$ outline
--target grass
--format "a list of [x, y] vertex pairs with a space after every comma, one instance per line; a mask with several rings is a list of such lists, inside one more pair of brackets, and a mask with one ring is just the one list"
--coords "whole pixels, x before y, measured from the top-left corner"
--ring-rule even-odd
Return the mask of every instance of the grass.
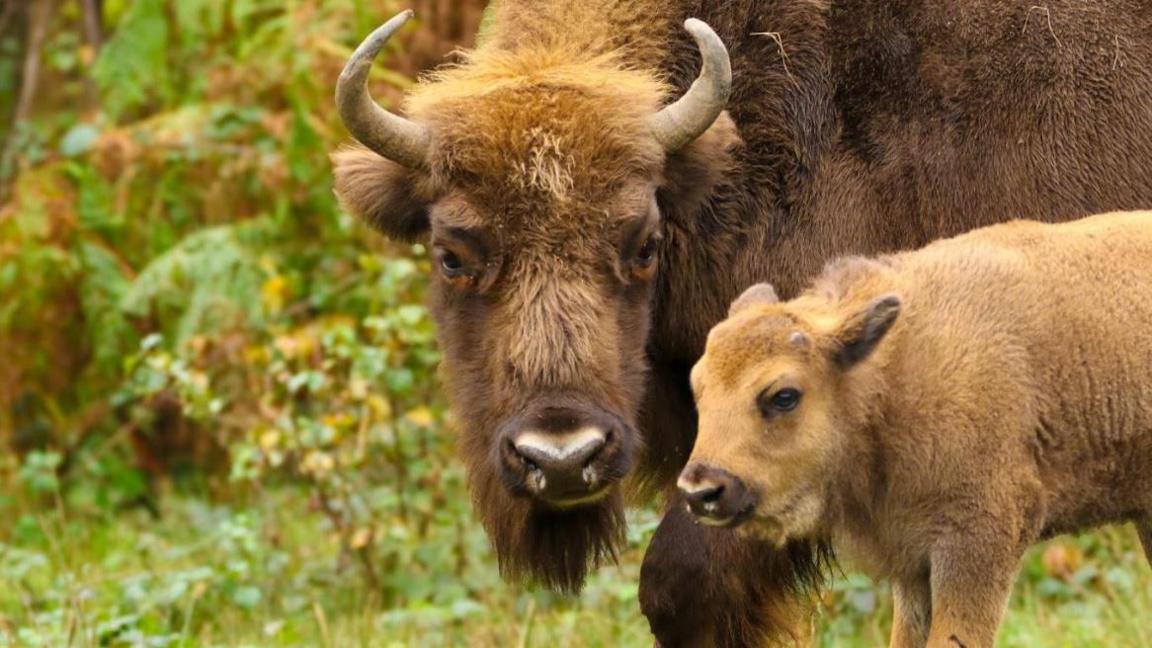
[[487, 582], [463, 584], [469, 596], [447, 609], [397, 600], [389, 607], [363, 585], [352, 566], [340, 558], [338, 542], [307, 513], [308, 497], [288, 487], [262, 495], [259, 509], [211, 504], [194, 497], [170, 497], [160, 520], [139, 509], [110, 515], [76, 515], [60, 509], [18, 516], [0, 552], [0, 645], [42, 646], [151, 645], [202, 646], [458, 646], [602, 646], [647, 644], [647, 627], [635, 603], [640, 551], [635, 542], [618, 565], [597, 572], [579, 600], [501, 584], [487, 551], [475, 558], [491, 567]]
[[[291, 486], [253, 496], [249, 505], [211, 504], [201, 497], [169, 496], [159, 520], [140, 510], [107, 514], [75, 513], [58, 501], [37, 512], [16, 513], [0, 544], [0, 645], [39, 646], [649, 646], [651, 641], [635, 600], [642, 546], [656, 519], [650, 511], [633, 515], [635, 531], [621, 564], [599, 570], [579, 599], [507, 585], [498, 581], [490, 554], [484, 548], [471, 558], [483, 564], [484, 582], [461, 584], [467, 595], [447, 608], [393, 600], [389, 605], [362, 585], [331, 534], [307, 512], [308, 496]], [[1135, 647], [1152, 645], [1152, 573], [1130, 528], [1116, 528], [1075, 539], [1063, 538], [1033, 549], [1026, 559], [999, 638], [1002, 646], [1084, 646]], [[886, 643], [890, 610], [886, 588], [856, 574], [836, 577], [825, 596], [817, 643], [823, 646], [872, 646]]]
[[[1152, 645], [1152, 572], [1131, 526], [1105, 528], [1079, 537], [1060, 537], [1031, 548], [1024, 560], [997, 640], [1001, 648], [1027, 648], [1035, 646], [1140, 648]], [[820, 644], [829, 647], [886, 645], [890, 624], [891, 606], [886, 587], [869, 588], [867, 579], [852, 574], [833, 584], [833, 596], [821, 621]]]

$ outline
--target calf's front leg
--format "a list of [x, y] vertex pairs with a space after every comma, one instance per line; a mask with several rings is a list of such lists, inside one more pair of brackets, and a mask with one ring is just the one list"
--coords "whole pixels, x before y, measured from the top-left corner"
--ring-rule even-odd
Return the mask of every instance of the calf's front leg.
[[990, 537], [986, 535], [955, 539], [932, 551], [930, 580], [931, 588], [931, 623], [927, 644], [928, 648], [993, 648], [998, 630], [1017, 571], [1021, 552], [1012, 533]]
[[918, 577], [893, 580], [892, 585], [893, 607], [893, 624], [889, 648], [923, 648], [927, 640], [931, 618], [931, 591], [927, 571]]
[[1152, 517], [1136, 522], [1137, 530], [1149, 565], [1152, 566]]

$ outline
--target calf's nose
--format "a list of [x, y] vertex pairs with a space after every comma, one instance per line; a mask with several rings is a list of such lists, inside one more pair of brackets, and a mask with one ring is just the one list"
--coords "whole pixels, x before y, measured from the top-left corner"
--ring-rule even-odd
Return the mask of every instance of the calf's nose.
[[538, 494], [552, 498], [579, 497], [594, 489], [599, 479], [592, 462], [607, 444], [607, 434], [599, 427], [584, 427], [567, 433], [546, 432], [531, 430], [522, 432], [510, 441], [514, 452], [529, 468], [528, 482]]
[[691, 463], [683, 470], [676, 484], [686, 502], [688, 510], [702, 523], [714, 526], [725, 526], [735, 522], [752, 508], [753, 500], [748, 490], [741, 480], [727, 471], [700, 463]]

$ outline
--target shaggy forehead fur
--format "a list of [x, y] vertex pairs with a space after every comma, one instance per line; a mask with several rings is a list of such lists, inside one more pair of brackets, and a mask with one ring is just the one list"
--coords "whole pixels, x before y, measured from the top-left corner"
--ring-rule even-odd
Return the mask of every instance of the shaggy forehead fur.
[[659, 109], [667, 89], [649, 74], [623, 69], [614, 54], [584, 55], [562, 50], [525, 48], [514, 52], [483, 50], [470, 54], [462, 65], [435, 73], [409, 96], [409, 112], [415, 119], [431, 127], [436, 143], [432, 168], [442, 184], [466, 192], [474, 205], [499, 205], [499, 212], [487, 215], [506, 225], [527, 226], [544, 217], [552, 225], [567, 223], [575, 226], [605, 214], [605, 204], [632, 179], [655, 177], [663, 160], [663, 152], [648, 130], [645, 119]]

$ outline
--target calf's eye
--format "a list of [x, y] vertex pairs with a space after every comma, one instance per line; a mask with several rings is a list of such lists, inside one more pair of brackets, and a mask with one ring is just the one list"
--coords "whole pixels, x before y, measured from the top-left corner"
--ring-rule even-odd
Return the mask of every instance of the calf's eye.
[[795, 409], [801, 401], [802, 394], [798, 389], [792, 388], [783, 388], [773, 393], [765, 392], [761, 393], [757, 400], [759, 408], [764, 416], [769, 416], [775, 413], [789, 412]]

